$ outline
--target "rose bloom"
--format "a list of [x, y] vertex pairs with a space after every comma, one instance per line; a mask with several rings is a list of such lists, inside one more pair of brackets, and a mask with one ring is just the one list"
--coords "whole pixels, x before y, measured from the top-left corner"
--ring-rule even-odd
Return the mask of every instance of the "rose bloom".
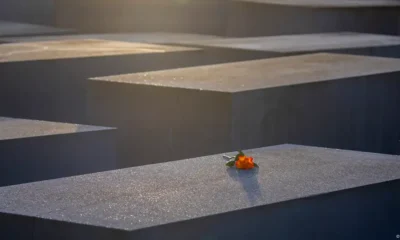
[[255, 165], [252, 157], [244, 156], [239, 156], [238, 160], [235, 163], [236, 168], [241, 169], [251, 169], [255, 167]]

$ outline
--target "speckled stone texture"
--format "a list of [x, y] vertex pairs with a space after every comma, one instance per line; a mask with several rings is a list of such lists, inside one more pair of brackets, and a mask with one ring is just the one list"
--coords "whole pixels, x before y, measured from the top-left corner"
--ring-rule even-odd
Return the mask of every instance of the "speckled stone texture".
[[250, 148], [289, 143], [387, 153], [399, 153], [398, 144], [400, 133], [398, 124], [400, 120], [399, 107], [399, 87], [400, 61], [393, 59], [322, 53], [197, 67], [95, 78], [89, 81], [88, 102], [89, 120], [98, 125], [116, 126], [121, 130], [118, 134], [118, 150], [121, 163], [125, 167], [188, 158], [244, 148]]
[[362, 33], [346, 32], [338, 32], [336, 33], [299, 34], [291, 35], [271, 36], [261, 37], [235, 38], [193, 39], [188, 38], [186, 39], [176, 40], [178, 43], [200, 47], [217, 47], [249, 50], [275, 52], [290, 54], [302, 54], [312, 52], [331, 52], [387, 57], [393, 57], [400, 58], [400, 36], [394, 36]]
[[289, 0], [285, 1], [275, 0], [234, 0], [228, 15], [226, 36], [235, 37], [264, 36], [312, 33], [332, 32], [345, 31], [399, 35], [398, 18], [400, 11], [400, 5], [399, 1], [393, 0], [343, 0], [339, 1], [333, 0]]
[[74, 32], [73, 30], [69, 29], [64, 29], [52, 27], [48, 26], [23, 23], [4, 21], [0, 21], [0, 37], [15, 37], [19, 36], [44, 35], [53, 35], [70, 34]]
[[13, 117], [77, 123], [92, 124], [86, 121], [85, 103], [86, 85], [86, 80], [90, 77], [104, 76], [136, 72], [176, 68], [262, 58], [278, 55], [253, 51], [236, 51], [212, 49], [204, 50], [194, 48], [113, 41], [94, 39], [72, 39], [68, 40], [5, 44], [0, 44], [0, 75], [5, 77], [0, 83], [0, 115]]
[[394, 238], [398, 230], [399, 199], [400, 157], [396, 156], [319, 148], [290, 145], [281, 145], [245, 151], [260, 165], [259, 169], [242, 171], [227, 168], [221, 155], [217, 155], [80, 176], [0, 188], [0, 231], [9, 239], [156, 239], [342, 239], [361, 239]]
[[10, 185], [71, 176], [116, 169], [115, 134], [116, 130], [112, 128], [40, 121], [0, 117], [0, 167], [1, 171], [0, 178], [0, 186]]

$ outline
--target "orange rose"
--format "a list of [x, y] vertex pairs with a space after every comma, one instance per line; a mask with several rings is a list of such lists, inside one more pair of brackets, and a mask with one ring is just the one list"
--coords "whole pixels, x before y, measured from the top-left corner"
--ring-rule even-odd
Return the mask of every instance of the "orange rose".
[[249, 157], [244, 155], [242, 156], [238, 156], [238, 158], [235, 163], [236, 168], [241, 169], [251, 169], [255, 167], [255, 165], [252, 157]]

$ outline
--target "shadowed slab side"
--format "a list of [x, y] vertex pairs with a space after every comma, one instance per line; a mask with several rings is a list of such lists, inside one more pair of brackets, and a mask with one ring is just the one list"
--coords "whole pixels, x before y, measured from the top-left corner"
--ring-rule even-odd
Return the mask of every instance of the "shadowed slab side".
[[166, 0], [162, 1], [156, 0], [137, 1], [121, 0], [110, 2], [106, 1], [80, 0], [57, 1], [55, 9], [60, 9], [56, 16], [57, 26], [79, 29], [92, 32], [136, 32], [149, 31], [180, 32], [239, 37], [277, 35], [296, 33], [309, 33], [343, 31], [353, 31], [392, 34], [398, 34], [398, 20], [400, 5], [396, 0], [372, 0], [364, 1], [344, 0], [340, 1], [330, 0], [314, 0], [292, 1], [266, 0], [190, 0], [180, 1]]
[[136, 0], [133, 2], [130, 0], [116, 0], [111, 2], [106, 0], [65, 0], [56, 2], [55, 7], [58, 12], [56, 16], [57, 26], [80, 29], [86, 32], [158, 32], [179, 32], [203, 34], [218, 35], [225, 31], [227, 14], [228, 14], [227, 7], [231, 2], [224, 0], [186, 0], [182, 1], [170, 0]]
[[0, 74], [5, 77], [0, 83], [0, 114], [12, 117], [90, 124], [86, 119], [85, 99], [87, 79], [91, 77], [114, 75], [128, 73], [185, 67], [264, 58], [280, 55], [281, 54], [245, 50], [205, 49], [130, 42], [112, 41], [93, 39], [70, 39], [49, 41], [5, 44], [0, 45]]
[[[386, 153], [399, 153], [398, 142], [400, 136], [399, 121], [399, 86], [400, 60], [396, 59], [358, 56], [339, 54], [321, 53], [214, 65], [95, 78], [89, 81], [88, 94], [88, 119], [98, 125], [118, 126], [118, 149], [120, 165], [133, 166], [200, 156], [239, 149], [259, 147], [280, 144], [289, 142], [299, 144]], [[137, 156], [132, 163], [132, 155]]]
[[40, 25], [25, 23], [2, 21], [0, 19], [0, 36], [1, 38], [8, 37], [27, 36], [48, 35], [55, 35], [70, 34], [74, 33], [74, 30], [70, 29], [55, 28], [55, 27]]
[[112, 128], [40, 121], [0, 117], [0, 167], [1, 171], [0, 178], [0, 186], [11, 185], [44, 180], [116, 169], [115, 136], [115, 129]]
[[262, 3], [266, 4], [287, 5], [301, 6], [306, 7], [321, 7], [342, 8], [352, 7], [355, 8], [378, 7], [388, 7], [386, 8], [395, 7], [399, 7], [400, 3], [396, 0], [233, 0], [231, 1], [244, 2]]
[[398, 25], [400, 8], [400, 2], [392, 0], [387, 1], [363, 0], [344, 0], [340, 1], [330, 0], [308, 0], [294, 1], [290, 0], [286, 1], [270, 0], [233, 0], [228, 15], [226, 36], [233, 37], [270, 36], [276, 35], [299, 34], [346, 31], [372, 33], [396, 35], [400, 34]]
[[54, 19], [55, 15], [54, 2], [56, 1], [50, 0], [38, 0], [34, 1], [28, 0], [2, 0], [0, 3], [0, 12], [1, 20], [26, 23], [50, 25], [54, 26]]
[[398, 191], [400, 174], [400, 158], [396, 156], [291, 145], [281, 145], [244, 151], [259, 163], [259, 168], [247, 171], [239, 171], [227, 168], [221, 154], [165, 163], [27, 184], [0, 188], [0, 229], [5, 236], [12, 238], [27, 234], [35, 239], [107, 239], [228, 239], [260, 238], [278, 239], [295, 237], [299, 239], [321, 238], [328, 239], [354, 239], [354, 236], [371, 239], [381, 236], [388, 238], [395, 237], [400, 220], [398, 220], [400, 195]]

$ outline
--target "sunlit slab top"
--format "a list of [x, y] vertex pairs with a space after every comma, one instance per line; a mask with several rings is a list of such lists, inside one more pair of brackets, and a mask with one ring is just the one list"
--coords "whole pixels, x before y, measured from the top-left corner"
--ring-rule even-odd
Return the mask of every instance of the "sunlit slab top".
[[181, 43], [204, 47], [218, 47], [239, 49], [263, 51], [287, 53], [291, 53], [309, 51], [319, 51], [341, 49], [361, 48], [370, 47], [400, 46], [400, 37], [396, 36], [347, 32], [339, 32], [337, 33], [305, 34], [258, 37], [244, 38], [230, 38], [206, 40], [181, 40], [180, 43]]
[[7, 140], [16, 139], [37, 137], [54, 135], [69, 134], [82, 132], [86, 132], [112, 129], [112, 128], [93, 126], [64, 123], [32, 120], [11, 118], [0, 117], [0, 141]]
[[49, 41], [26, 43], [18, 43], [0, 44], [0, 62], [13, 62], [18, 61], [43, 60], [91, 57], [121, 55], [139, 54], [162, 53], [184, 51], [193, 51], [198, 49], [191, 48], [167, 46], [142, 43], [133, 43], [113, 41], [90, 39], [84, 39], [80, 40], [71, 40]]
[[117, 83], [138, 84], [165, 87], [181, 88], [225, 92], [236, 92], [300, 84], [333, 80], [359, 76], [400, 71], [400, 60], [396, 59], [325, 53], [312, 54], [248, 61], [214, 65], [149, 72], [95, 78], [91, 80], [98, 81], [105, 81]]
[[33, 35], [54, 34], [58, 34], [65, 33], [65, 34], [74, 32], [72, 31], [74, 30], [56, 28], [48, 26], [38, 25], [33, 24], [23, 23], [4, 21], [0, 21], [0, 37], [14, 36]]
[[13, 37], [0, 39], [1, 41], [10, 42], [27, 42], [50, 41], [55, 41], [71, 39], [89, 39], [108, 40], [112, 41], [133, 42], [141, 42], [158, 44], [177, 43], [188, 41], [200, 41], [216, 39], [221, 39], [221, 37], [210, 35], [193, 34], [183, 33], [177, 33], [155, 32], [150, 32], [148, 33], [122, 33], [100, 34], [78, 34], [74, 35], [52, 36], [46, 36], [24, 37]]
[[400, 1], [394, 0], [232, 0], [238, 2], [248, 2], [257, 3], [272, 4], [279, 5], [294, 6], [305, 7], [338, 8], [352, 8], [375, 7], [400, 7]]
[[221, 154], [177, 161], [59, 179], [0, 188], [0, 215], [7, 213], [15, 214], [21, 217], [35, 217], [35, 223], [44, 219], [56, 220], [59, 224], [77, 223], [84, 225], [70, 226], [71, 230], [76, 227], [81, 230], [92, 227], [130, 231], [166, 224], [192, 220], [203, 217], [260, 206], [345, 190], [400, 179], [400, 157], [396, 156], [291, 145], [281, 145], [245, 151], [259, 164], [259, 170], [239, 171], [227, 168]]

